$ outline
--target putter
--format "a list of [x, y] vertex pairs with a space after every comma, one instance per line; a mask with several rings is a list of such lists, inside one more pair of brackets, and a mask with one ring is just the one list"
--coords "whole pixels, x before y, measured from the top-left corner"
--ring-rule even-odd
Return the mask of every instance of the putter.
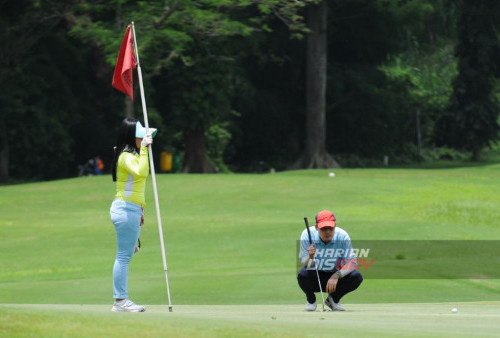
[[[325, 312], [325, 302], [323, 293], [320, 279], [319, 274], [317, 267], [316, 262], [314, 264], [317, 277], [320, 291], [322, 300], [322, 312]], [[309, 225], [307, 217], [304, 217], [304, 220], [308, 235], [310, 245], [312, 245], [312, 239], [311, 234], [309, 229]]]

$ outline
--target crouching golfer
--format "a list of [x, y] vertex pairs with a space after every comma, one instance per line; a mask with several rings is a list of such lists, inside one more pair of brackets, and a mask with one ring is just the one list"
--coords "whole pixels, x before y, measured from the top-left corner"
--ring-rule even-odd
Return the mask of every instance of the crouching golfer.
[[[320, 292], [319, 282], [321, 285], [321, 291], [329, 293], [324, 303], [333, 311], [345, 311], [340, 302], [341, 298], [348, 293], [358, 288], [364, 279], [356, 268], [357, 264], [356, 256], [353, 251], [349, 235], [343, 229], [336, 227], [336, 219], [331, 211], [323, 210], [316, 215], [316, 225], [309, 228], [312, 242], [310, 245], [307, 229], [302, 232], [300, 240], [300, 249], [299, 258], [303, 266], [297, 277], [299, 286], [306, 295], [307, 302], [305, 311], [315, 311], [317, 306], [315, 292]], [[317, 266], [319, 277], [319, 281], [316, 271]]]
[[143, 219], [143, 208], [145, 204], [145, 184], [149, 171], [148, 147], [152, 142], [152, 137], [156, 135], [156, 129], [150, 127], [148, 136], [139, 121], [132, 118], [125, 118], [121, 124], [118, 134], [114, 157], [112, 164], [112, 177], [116, 184], [116, 194], [110, 209], [110, 215], [116, 231], [117, 249], [113, 270], [113, 295], [115, 301], [111, 311], [136, 312], [144, 312], [146, 307], [137, 305], [128, 298], [127, 286], [129, 267], [129, 263], [136, 249]]

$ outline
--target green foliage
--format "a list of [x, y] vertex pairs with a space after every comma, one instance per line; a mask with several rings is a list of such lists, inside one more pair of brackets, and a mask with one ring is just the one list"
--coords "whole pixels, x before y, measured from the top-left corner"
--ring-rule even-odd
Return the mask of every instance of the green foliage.
[[409, 150], [410, 145], [417, 143], [417, 119], [419, 120], [422, 143], [422, 147], [433, 146], [435, 142], [435, 122], [445, 112], [452, 90], [452, 82], [457, 73], [456, 59], [454, 55], [454, 43], [453, 39], [455, 35], [456, 9], [455, 4], [445, 1], [426, 2], [417, 1], [397, 2], [388, 2], [382, 1], [378, 4], [385, 6], [399, 24], [395, 29], [403, 39], [403, 51], [390, 54], [378, 68], [383, 72], [392, 83], [391, 88], [399, 88], [400, 98], [408, 103], [408, 110], [407, 121], [401, 121], [406, 128], [406, 132], [413, 137], [407, 140], [406, 150], [398, 148], [396, 143], [390, 153], [394, 153], [392, 157], [400, 158], [407, 157], [403, 162], [417, 160], [420, 155]]
[[[163, 131], [155, 142], [159, 151], [167, 146], [182, 152], [186, 131], [199, 128], [207, 138], [209, 155], [219, 168], [225, 168], [223, 158], [232, 171], [267, 171], [271, 168], [284, 169], [299, 155], [304, 137], [304, 49], [308, 29], [303, 16], [307, 8], [320, 0], [211, 0], [191, 1], [185, 0], [35, 1], [21, 0], [17, 3], [1, 2], [0, 7], [0, 39], [4, 48], [0, 58], [0, 81], [5, 84], [0, 93], [0, 127], [5, 125], [10, 153], [9, 171], [18, 179], [45, 179], [75, 175], [77, 165], [98, 154], [109, 164], [116, 123], [123, 117], [124, 97], [110, 86], [113, 68], [126, 25], [134, 20], [151, 122]], [[328, 151], [339, 156], [341, 165], [371, 166], [380, 164], [382, 156], [389, 155], [393, 164], [420, 161], [415, 145], [416, 111], [420, 111], [425, 160], [449, 156], [459, 161], [464, 154], [491, 146], [498, 138], [498, 54], [498, 5], [495, 1], [405, 0], [333, 0], [328, 2], [328, 70], [327, 103]], [[457, 56], [453, 55], [461, 12], [460, 42]], [[140, 118], [141, 107], [136, 84], [135, 116]], [[446, 154], [452, 146], [458, 152]], [[6, 148], [0, 143], [0, 153]]]
[[500, 44], [497, 33], [500, 16], [500, 4], [496, 1], [484, 0], [462, 2], [457, 53], [459, 59], [458, 68], [459, 74], [453, 84], [453, 92], [448, 109], [438, 122], [436, 132], [438, 145], [443, 145], [462, 150], [472, 151], [474, 159], [478, 159], [482, 148], [489, 146], [491, 142], [499, 139], [500, 126], [497, 121], [500, 113], [500, 106], [493, 93], [493, 89], [500, 75]]
[[230, 172], [229, 168], [225, 165], [224, 160], [224, 154], [227, 146], [231, 140], [231, 134], [228, 130], [228, 123], [221, 123], [209, 127], [205, 134], [206, 134], [207, 141], [208, 155], [215, 165], [218, 172], [222, 172], [226, 173]]
[[184, 130], [207, 130], [213, 125], [226, 120], [231, 111], [230, 98], [231, 97], [230, 68], [225, 63], [207, 55], [205, 58], [200, 58], [189, 67], [185, 67], [179, 62], [175, 63], [179, 66], [174, 68], [166, 76], [168, 83], [165, 93], [161, 93], [164, 97], [161, 102], [165, 105], [162, 110], [172, 114], [175, 126]]
[[213, 40], [221, 37], [236, 36], [247, 36], [252, 32], [252, 28], [243, 22], [232, 18], [231, 9], [245, 7], [245, 3], [217, 0], [196, 2], [183, 0], [167, 2], [158, 1], [121, 1], [117, 3], [112, 1], [108, 4], [84, 4], [78, 7], [76, 14], [76, 25], [71, 29], [71, 33], [88, 41], [99, 41], [106, 55], [108, 63], [114, 65], [121, 40], [121, 35], [125, 25], [131, 22], [135, 22], [139, 53], [145, 73], [158, 72], [169, 67], [171, 59], [183, 56], [192, 57], [196, 56], [196, 49], [192, 48], [196, 41], [204, 39]]
[[406, 156], [409, 145], [416, 143], [416, 120], [415, 115], [418, 108], [426, 123], [421, 123], [426, 129], [424, 137], [433, 133], [432, 117], [439, 105], [444, 106], [448, 99], [451, 78], [454, 74], [454, 66], [450, 44], [446, 38], [433, 40], [439, 43], [440, 48], [434, 49], [428, 47], [429, 22], [442, 23], [434, 13], [439, 9], [435, 1], [358, 1], [343, 2], [330, 11], [329, 63], [328, 104], [329, 148], [331, 152], [339, 154], [345, 158], [354, 155], [379, 161], [383, 155], [410, 160], [414, 158], [413, 154]]
[[[410, 30], [414, 27], [406, 22], [407, 17], [393, 13], [407, 2], [388, 10], [378, 2], [363, 0], [350, 1], [329, 1], [328, 24], [327, 145], [328, 152], [347, 158], [351, 155], [379, 160], [384, 154], [404, 151], [400, 145], [415, 141], [413, 102], [408, 92], [409, 85], [406, 81], [389, 79], [378, 68], [392, 54], [399, 54], [406, 46], [405, 29]], [[235, 134], [234, 141], [239, 150], [232, 159], [245, 168], [270, 167], [285, 169], [298, 155], [304, 141], [305, 80], [304, 75], [305, 61], [304, 57], [305, 41], [288, 40], [289, 32], [281, 30], [278, 22], [270, 22], [273, 36], [259, 35], [261, 49], [254, 58], [245, 60], [244, 67], [247, 71], [246, 76], [251, 84], [238, 98], [237, 110], [243, 114], [240, 121], [243, 132]], [[426, 13], [425, 7], [421, 12]]]
[[[309, 30], [302, 14], [303, 8], [317, 4], [325, 0], [297, 0], [293, 1], [273, 0], [268, 0], [266, 1], [258, 1], [257, 6], [260, 12], [264, 16], [255, 18], [253, 19], [257, 22], [264, 22], [271, 17], [276, 17], [283, 23], [284, 23], [289, 30], [290, 38], [301, 40], [306, 36]], [[262, 30], [270, 32], [273, 30], [266, 24], [262, 23]]]
[[[0, 93], [1, 119], [5, 123], [9, 153], [9, 174], [18, 179], [51, 179], [76, 175], [79, 156], [75, 156], [75, 148], [79, 141], [74, 132], [74, 127], [83, 120], [85, 115], [93, 107], [80, 104], [79, 98], [85, 98], [93, 103], [91, 85], [93, 73], [85, 72], [87, 53], [88, 49], [83, 48], [67, 37], [65, 30], [59, 23], [67, 4], [56, 1], [32, 2], [21, 3], [23, 10], [3, 7], [0, 13], [0, 36], [6, 51], [0, 58], [0, 81], [6, 84]], [[14, 20], [9, 29], [3, 26], [10, 20]], [[93, 128], [94, 135], [98, 135], [97, 128]], [[84, 136], [88, 145], [88, 134]], [[79, 130], [85, 129], [80, 125]]]
[[453, 160], [464, 161], [469, 158], [470, 158], [470, 154], [464, 153], [450, 148], [443, 147], [439, 148], [429, 148], [424, 150], [422, 154], [424, 160], [428, 161], [449, 160]]
[[[237, 40], [246, 37], [266, 25], [266, 21], [270, 15], [277, 15], [289, 25], [291, 31], [298, 32], [306, 28], [297, 12], [304, 5], [315, 1], [299, 1], [295, 2], [270, 0], [257, 3], [250, 1], [228, 1], [224, 0], [194, 1], [113, 1], [108, 3], [82, 4], [76, 8], [75, 24], [70, 33], [88, 42], [97, 42], [102, 49], [109, 64], [114, 64], [119, 46], [123, 23], [133, 21], [135, 22], [141, 66], [146, 77], [156, 77], [152, 83], [163, 83], [167, 87], [156, 91], [157, 98], [152, 101], [159, 103], [157, 110], [177, 130], [181, 130], [185, 133], [191, 130], [207, 131], [211, 127], [227, 120], [231, 110], [230, 102], [235, 89], [230, 81], [235, 78], [231, 67], [240, 55], [245, 53], [244, 43]], [[165, 80], [156, 78], [167, 76]], [[258, 12], [252, 12], [256, 6]], [[266, 31], [272, 30], [267, 26]]]
[[413, 51], [391, 57], [387, 65], [379, 67], [390, 79], [402, 81], [407, 81], [409, 92], [413, 100], [422, 108], [431, 112], [445, 108], [452, 91], [452, 81], [457, 74], [456, 66], [456, 62], [453, 55], [453, 45], [444, 45], [441, 47], [427, 52], [416, 49]]
[[425, 147], [434, 145], [434, 132], [435, 120], [439, 118], [444, 112], [448, 104], [452, 91], [452, 82], [457, 73], [455, 59], [453, 55], [453, 46], [443, 43], [443, 46], [427, 50], [423, 50], [417, 46], [411, 50], [401, 54], [390, 57], [389, 61], [379, 68], [393, 81], [399, 82], [407, 88], [408, 92], [408, 98], [414, 107], [412, 110], [419, 111], [422, 139]]
[[414, 32], [424, 30], [427, 28], [425, 24], [430, 14], [434, 12], [435, 8], [434, 5], [435, 1], [423, 0], [418, 0], [396, 1], [388, 0], [379, 0], [375, 1], [378, 8], [391, 14], [397, 22], [403, 24], [397, 29], [401, 31], [405, 30]]

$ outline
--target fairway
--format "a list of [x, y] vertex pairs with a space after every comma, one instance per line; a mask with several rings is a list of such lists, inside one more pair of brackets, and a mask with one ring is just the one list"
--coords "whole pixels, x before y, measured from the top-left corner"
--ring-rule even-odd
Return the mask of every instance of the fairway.
[[[110, 176], [98, 176], [0, 187], [0, 238], [4, 239], [0, 261], [0, 336], [116, 336], [121, 335], [172, 336], [291, 336], [343, 334], [357, 336], [494, 336], [500, 328], [500, 280], [494, 266], [476, 279], [436, 277], [432, 263], [401, 255], [397, 246], [378, 262], [385, 274], [409, 266], [418, 272], [413, 277], [367, 277], [357, 291], [343, 297], [342, 303], [348, 311], [341, 313], [304, 313], [305, 298], [297, 284], [297, 241], [304, 227], [303, 216], [312, 220], [320, 209], [330, 209], [335, 213], [339, 226], [348, 231], [353, 241], [370, 241], [447, 240], [469, 241], [500, 240], [500, 164], [454, 169], [338, 169], [332, 178], [327, 170], [309, 170], [264, 174], [191, 175], [158, 175], [157, 179], [174, 312], [169, 314], [152, 191], [148, 182], [144, 225], [141, 232], [142, 248], [130, 264], [129, 291], [132, 300], [149, 308], [145, 314], [112, 314], [112, 270], [116, 248], [114, 230], [109, 217], [109, 207], [115, 190]], [[493, 266], [500, 256], [495, 246], [490, 245]], [[449, 248], [441, 258], [447, 259], [451, 252]], [[457, 314], [450, 313], [453, 306], [459, 309]]]
[[[145, 313], [111, 313], [109, 305], [0, 305], [0, 335], [6, 337], [21, 332], [25, 335], [48, 336], [67, 336], [65, 335], [118, 337], [123, 335], [156, 337], [163, 336], [201, 336], [205, 337], [254, 336], [285, 336], [289, 337], [312, 336], [395, 337], [445, 337], [453, 336], [492, 337], [497, 336], [500, 328], [500, 302], [476, 302], [478, 303], [378, 304], [351, 304], [345, 312], [303, 312], [301, 306], [282, 305], [266, 306], [246, 306], [242, 305], [220, 306], [175, 306], [174, 311], [169, 314], [167, 306], [149, 306]], [[451, 313], [451, 307], [458, 307], [458, 313]], [[30, 322], [24, 321], [29, 316]]]

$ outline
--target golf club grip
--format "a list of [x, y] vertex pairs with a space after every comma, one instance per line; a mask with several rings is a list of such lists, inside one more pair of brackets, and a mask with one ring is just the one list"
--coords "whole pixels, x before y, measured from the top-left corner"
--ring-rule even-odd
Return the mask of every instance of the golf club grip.
[[304, 217], [304, 220], [307, 231], [310, 244], [312, 245], [312, 239], [309, 227], [309, 225], [307, 217]]

